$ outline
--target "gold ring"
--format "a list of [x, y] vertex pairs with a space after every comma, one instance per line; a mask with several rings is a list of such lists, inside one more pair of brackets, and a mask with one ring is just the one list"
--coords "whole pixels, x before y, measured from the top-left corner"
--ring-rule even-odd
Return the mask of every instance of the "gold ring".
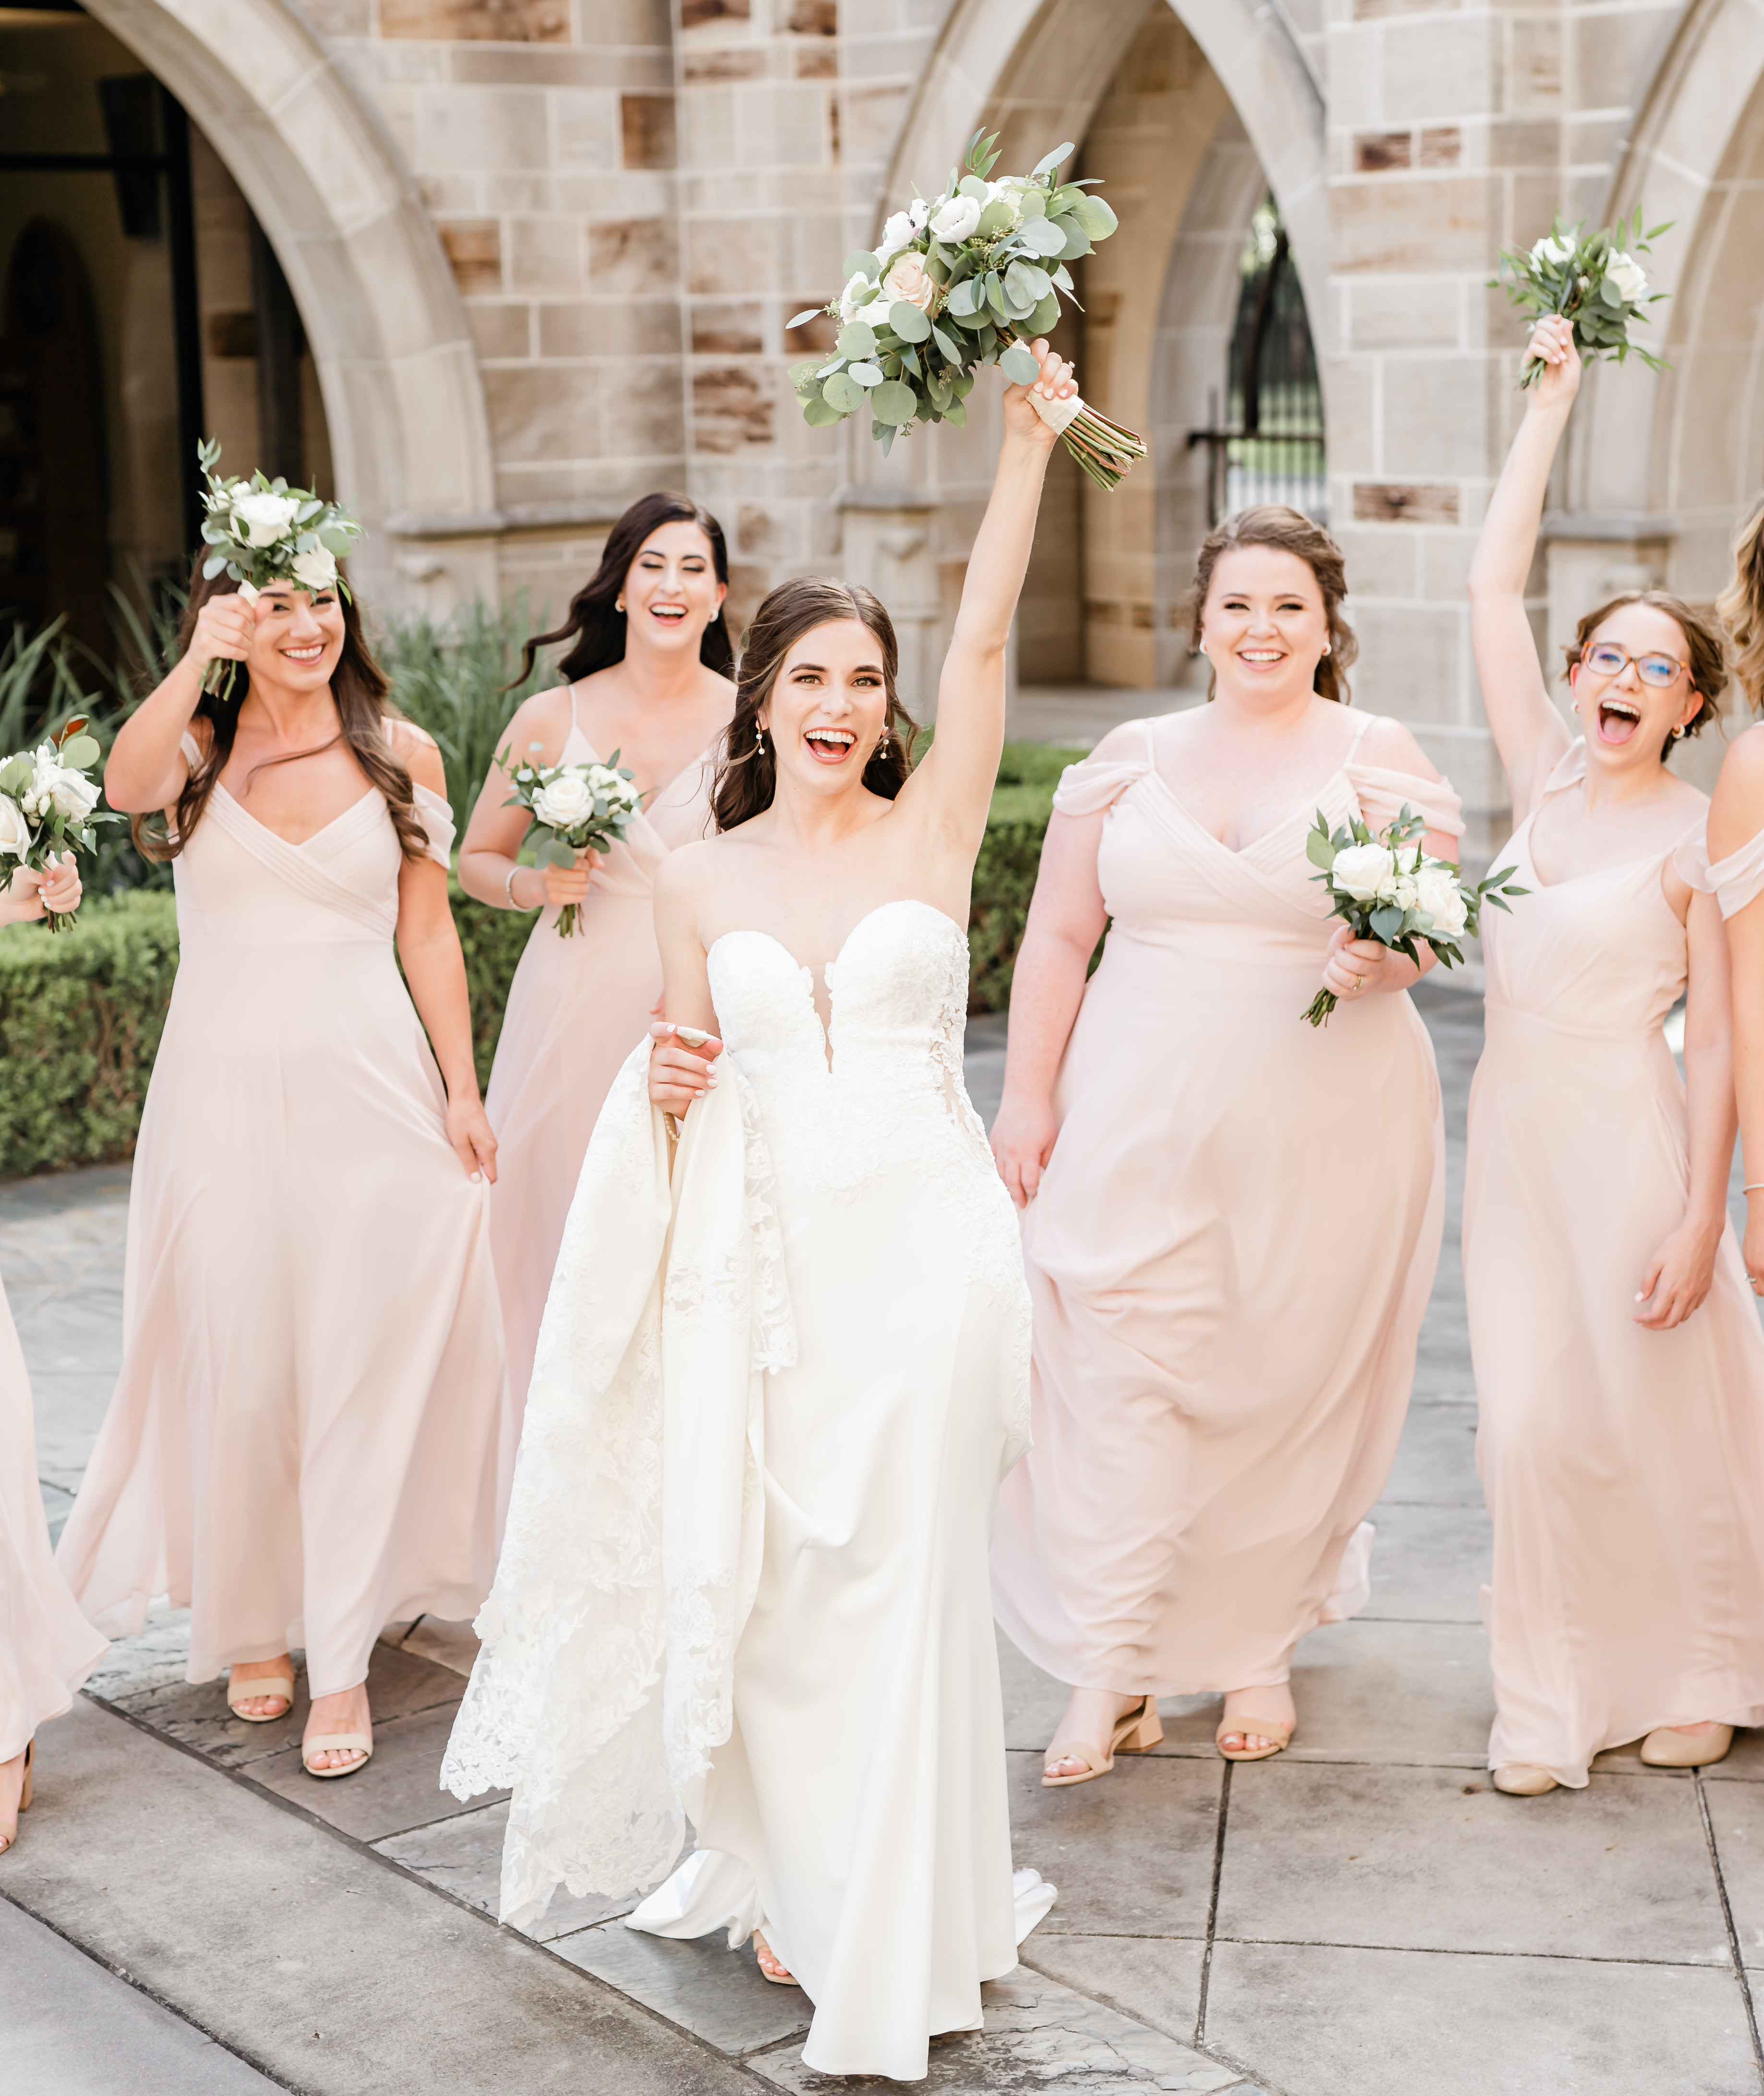
[[1356, 974], [1355, 985], [1356, 993], [1364, 988], [1365, 978], [1364, 974]]

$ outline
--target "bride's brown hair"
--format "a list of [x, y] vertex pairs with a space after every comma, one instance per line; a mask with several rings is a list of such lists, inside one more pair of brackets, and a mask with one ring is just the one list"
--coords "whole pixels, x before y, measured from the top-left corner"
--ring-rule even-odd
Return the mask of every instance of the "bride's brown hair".
[[[1344, 553], [1325, 529], [1299, 511], [1283, 505], [1262, 504], [1240, 510], [1214, 528], [1202, 544], [1190, 600], [1190, 647], [1198, 653], [1201, 646], [1205, 605], [1215, 565], [1221, 553], [1243, 547], [1265, 546], [1295, 555], [1310, 567], [1322, 596], [1329, 635], [1329, 651], [1318, 661], [1312, 686], [1320, 696], [1346, 705], [1351, 703], [1351, 691], [1345, 672], [1357, 656], [1357, 639], [1340, 612], [1347, 592]], [[1210, 672], [1207, 698], [1214, 697], [1217, 677]]]
[[[412, 778], [394, 755], [385, 730], [387, 719], [402, 718], [389, 699], [389, 681], [374, 659], [364, 633], [359, 604], [338, 592], [345, 629], [343, 649], [330, 682], [339, 715], [340, 734], [319, 749], [346, 741], [370, 784], [384, 798], [404, 860], [418, 863], [430, 849], [426, 832], [417, 814]], [[250, 687], [245, 663], [236, 662], [231, 693], [225, 700], [204, 692], [194, 712], [210, 724], [210, 740], [204, 757], [191, 764], [168, 831], [163, 810], [130, 818], [130, 834], [142, 858], [162, 862], [177, 858], [199, 822], [234, 746], [239, 708]], [[225, 574], [204, 579], [199, 558], [177, 636], [179, 657], [188, 650], [203, 605], [237, 587]], [[267, 760], [273, 766], [319, 753], [317, 749]]]
[[776, 766], [772, 744], [762, 740], [757, 715], [768, 700], [790, 649], [806, 635], [822, 625], [857, 619], [873, 634], [881, 655], [886, 704], [886, 744], [870, 756], [862, 776], [864, 787], [884, 798], [896, 798], [910, 773], [917, 727], [900, 702], [896, 688], [898, 659], [896, 635], [885, 608], [868, 589], [832, 578], [805, 578], [782, 583], [766, 595], [749, 629], [740, 662], [736, 704], [718, 762], [711, 803], [718, 832], [731, 829], [771, 806], [776, 788]]

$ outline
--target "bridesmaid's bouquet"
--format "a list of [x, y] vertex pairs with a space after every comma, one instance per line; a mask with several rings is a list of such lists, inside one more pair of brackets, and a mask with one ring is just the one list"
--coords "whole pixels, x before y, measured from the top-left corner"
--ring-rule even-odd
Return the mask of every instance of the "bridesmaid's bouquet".
[[[1489, 286], [1504, 287], [1510, 303], [1526, 311], [1527, 330], [1543, 317], [1558, 316], [1571, 321], [1576, 347], [1584, 361], [1605, 357], [1622, 363], [1632, 352], [1653, 371], [1666, 369], [1664, 361], [1628, 338], [1631, 323], [1648, 324], [1643, 308], [1668, 295], [1650, 290], [1648, 277], [1635, 255], [1651, 252], [1651, 242], [1670, 229], [1670, 223], [1644, 231], [1640, 208], [1632, 221], [1585, 236], [1583, 222], [1566, 228], [1558, 216], [1550, 234], [1540, 238], [1528, 251], [1501, 251], [1499, 275]], [[1521, 388], [1535, 384], [1546, 366], [1533, 357], [1522, 368]]]
[[[212, 579], [224, 570], [238, 584], [238, 593], [251, 603], [271, 583], [282, 583], [309, 592], [336, 589], [347, 598], [350, 592], [337, 566], [363, 532], [363, 526], [342, 506], [323, 500], [313, 491], [290, 487], [281, 476], [271, 481], [260, 470], [250, 478], [218, 478], [213, 469], [220, 460], [220, 445], [210, 439], [197, 448], [204, 482], [203, 539], [210, 550], [203, 566], [203, 577]], [[237, 664], [216, 657], [204, 678], [204, 690], [226, 697], [231, 692]]]
[[[614, 750], [610, 762], [544, 766], [525, 763], [509, 773], [513, 790], [504, 805], [525, 807], [534, 819], [526, 836], [538, 838], [533, 857], [537, 866], [573, 867], [580, 851], [589, 849], [603, 853], [623, 838], [642, 804], [631, 772], [618, 768], [618, 751]], [[569, 903], [561, 909], [557, 930], [561, 937], [574, 936], [579, 928], [579, 906]], [[509, 749], [506, 745], [496, 761], [509, 771]]]
[[[1418, 963], [1422, 944], [1447, 967], [1463, 963], [1461, 940], [1477, 935], [1484, 905], [1509, 910], [1506, 898], [1530, 892], [1509, 882], [1516, 869], [1509, 864], [1473, 886], [1465, 886], [1459, 866], [1427, 856], [1421, 848], [1427, 823], [1405, 803], [1395, 820], [1377, 836], [1359, 818], [1332, 831], [1321, 810], [1306, 838], [1306, 851], [1331, 900], [1331, 913], [1345, 919], [1356, 939], [1373, 941]], [[1301, 1015], [1315, 1027], [1325, 1024], [1339, 1001], [1334, 993], [1325, 989]]]
[[[71, 720], [55, 737], [41, 743], [33, 752], [20, 752], [0, 762], [0, 856], [42, 871], [51, 858], [94, 848], [98, 824], [123, 820], [118, 814], [94, 812], [101, 788], [88, 773], [102, 753], [98, 740], [85, 732], [84, 717]], [[78, 913], [49, 913], [46, 919], [51, 933], [72, 927]]]
[[[848, 282], [837, 299], [798, 314], [788, 325], [800, 327], [825, 312], [841, 323], [834, 356], [795, 366], [791, 377], [806, 421], [816, 428], [838, 423], [869, 402], [872, 434], [887, 454], [896, 435], [915, 421], [963, 426], [976, 368], [995, 362], [1012, 382], [1033, 386], [1040, 369], [1028, 344], [1053, 330], [1075, 286], [1067, 264], [1116, 231], [1118, 221], [1107, 203], [1087, 194], [1094, 178], [1060, 182], [1056, 170], [1075, 148], [1064, 143], [1043, 158], [1028, 176], [989, 179], [997, 160], [996, 138], [977, 132], [943, 193], [930, 202], [919, 197], [888, 219], [880, 247], [847, 257]], [[1048, 402], [1031, 395], [1037, 414], [1059, 434], [1087, 474], [1107, 491], [1147, 453], [1144, 440], [1102, 417], [1077, 398]]]

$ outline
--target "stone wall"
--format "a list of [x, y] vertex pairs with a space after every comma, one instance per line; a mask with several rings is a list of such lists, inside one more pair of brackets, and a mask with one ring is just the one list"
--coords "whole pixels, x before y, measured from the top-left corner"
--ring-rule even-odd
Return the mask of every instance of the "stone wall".
[[[1636, 202], [1679, 221], [1665, 261], [1674, 378], [1596, 373], [1536, 576], [1539, 633], [1605, 574], [1647, 573], [1711, 594], [1731, 513], [1763, 480], [1764, 16], [1755, 0], [290, 0], [312, 49], [298, 92], [240, 60], [238, 27], [271, 20], [263, 0], [93, 0], [186, 98], [277, 243], [313, 336], [339, 473], [382, 526], [391, 586], [445, 605], [472, 589], [526, 587], [557, 608], [596, 555], [609, 517], [646, 487], [683, 483], [719, 513], [731, 536], [736, 619], [782, 576], [835, 565], [884, 588], [904, 616], [908, 688], [926, 705], [987, 479], [993, 426], [915, 435], [884, 462], [862, 429], [806, 430], [784, 373], [827, 330], [784, 323], [837, 290], [845, 251], [874, 239], [886, 201], [937, 186], [973, 128], [996, 123], [1014, 162], [1068, 137], [1109, 186], [1124, 231], [1086, 269], [1072, 345], [1098, 403], [1149, 432], [1155, 460], [1111, 498], [1055, 478], [1020, 635], [1027, 678], [1173, 687], [1186, 671], [1178, 605], [1205, 498], [1187, 439], [1223, 378], [1236, 238], [1265, 183], [1284, 212], [1324, 369], [1334, 522], [1350, 554], [1362, 702], [1409, 718], [1490, 825], [1502, 801], [1468, 652], [1463, 575], [1516, 413], [1517, 326], [1487, 282], [1500, 246], [1531, 241], [1557, 210], [1601, 217]], [[204, 100], [197, 51], [207, 40], [251, 88]]]

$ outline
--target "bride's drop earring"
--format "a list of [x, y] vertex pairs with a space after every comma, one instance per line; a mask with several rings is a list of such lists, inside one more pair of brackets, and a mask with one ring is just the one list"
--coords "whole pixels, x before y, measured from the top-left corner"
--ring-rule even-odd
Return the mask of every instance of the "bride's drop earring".
[[875, 753], [877, 758], [886, 757], [889, 740], [889, 728], [885, 722]]
[[763, 756], [766, 753], [762, 729], [756, 720], [756, 738], [753, 753], [757, 756]]

